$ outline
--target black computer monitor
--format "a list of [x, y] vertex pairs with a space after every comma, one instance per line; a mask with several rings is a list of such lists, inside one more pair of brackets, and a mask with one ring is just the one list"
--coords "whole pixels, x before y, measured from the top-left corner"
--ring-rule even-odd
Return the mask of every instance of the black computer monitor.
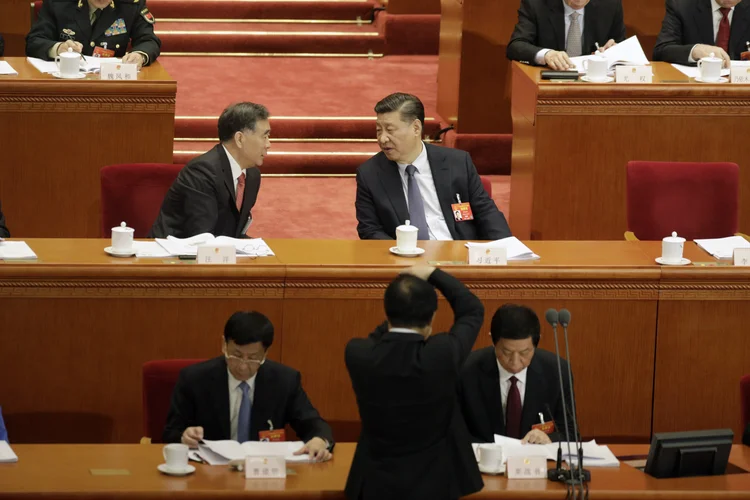
[[659, 478], [667, 478], [693, 476], [721, 475], [725, 473], [733, 440], [733, 431], [729, 429], [717, 429], [715, 430], [665, 433], [658, 433], [653, 436], [646, 465], [644, 471], [654, 477]]

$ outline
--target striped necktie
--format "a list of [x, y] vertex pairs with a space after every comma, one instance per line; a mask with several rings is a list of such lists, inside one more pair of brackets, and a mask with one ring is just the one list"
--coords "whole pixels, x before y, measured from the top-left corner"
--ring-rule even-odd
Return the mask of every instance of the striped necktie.
[[569, 56], [573, 57], [582, 56], [582, 40], [581, 29], [579, 20], [580, 14], [577, 12], [573, 12], [570, 16], [570, 25], [567, 38], [566, 51]]

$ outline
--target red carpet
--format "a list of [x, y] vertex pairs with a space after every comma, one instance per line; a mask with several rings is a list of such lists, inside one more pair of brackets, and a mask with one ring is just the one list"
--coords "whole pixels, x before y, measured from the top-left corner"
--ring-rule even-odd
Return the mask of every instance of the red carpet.
[[360, 0], [335, 0], [331, 1], [311, 0], [289, 0], [285, 1], [273, 0], [254, 0], [250, 1], [234, 0], [148, 0], [148, 7], [157, 19], [157, 27], [161, 19], [171, 19], [175, 18], [186, 19], [291, 19], [308, 20], [312, 18], [322, 20], [355, 20], [359, 17], [364, 20], [370, 19], [373, 9], [380, 4], [374, 1]]

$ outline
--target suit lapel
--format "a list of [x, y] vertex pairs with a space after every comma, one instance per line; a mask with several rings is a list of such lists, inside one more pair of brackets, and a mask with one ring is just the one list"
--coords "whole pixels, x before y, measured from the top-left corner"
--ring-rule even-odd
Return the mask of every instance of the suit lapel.
[[[95, 40], [101, 37], [104, 33], [113, 23], [116, 20], [117, 12], [112, 3], [102, 10], [100, 17], [93, 30], [91, 39]], [[106, 47], [111, 50], [114, 50], [114, 47]]]
[[[251, 440], [258, 440], [258, 431], [269, 430], [268, 420], [272, 420], [273, 412], [271, 404], [273, 394], [272, 381], [268, 376], [268, 368], [264, 365], [259, 370], [256, 376], [252, 408], [251, 412], [250, 437]], [[274, 422], [275, 425], [282, 426], [283, 422]]]
[[231, 166], [229, 161], [228, 154], [222, 144], [220, 144], [215, 146], [220, 158], [220, 162], [222, 170], [222, 175], [225, 187], [230, 195], [233, 203], [231, 208], [237, 213], [236, 202], [236, 196]]
[[589, 2], [584, 9], [584, 29], [582, 43], [582, 55], [586, 55], [592, 52], [595, 48], [594, 43], [597, 42], [604, 44], [608, 41], [606, 40], [597, 40], [597, 34], [595, 31], [599, 17], [599, 2]]
[[532, 359], [527, 371], [524, 400], [522, 411], [521, 426], [521, 431], [523, 435], [530, 430], [532, 425], [539, 423], [538, 412], [540, 407], [544, 406], [545, 382], [538, 364]]
[[496, 434], [505, 435], [505, 416], [503, 410], [500, 389], [500, 384], [499, 371], [493, 348], [486, 351], [488, 353], [487, 357], [483, 359], [482, 366], [483, 376], [480, 381], [480, 388], [484, 404], [489, 416], [493, 431]]
[[694, 14], [695, 21], [699, 36], [700, 43], [711, 45], [715, 45], [715, 39], [713, 33], [713, 16], [711, 8], [711, 0], [700, 0]]
[[452, 181], [450, 167], [445, 161], [445, 157], [440, 148], [425, 144], [427, 150], [427, 154], [438, 199], [446, 224], [454, 240], [460, 239], [456, 229], [455, 221], [449, 205], [457, 201], [451, 197], [456, 194], [451, 192]]
[[237, 231], [237, 232], [241, 232], [244, 228], [250, 216], [251, 208], [255, 201], [255, 199], [259, 190], [260, 176], [257, 170], [245, 169], [246, 178], [246, 182], [241, 209]]
[[79, 30], [74, 39], [84, 44], [92, 38], [90, 37], [91, 31], [91, 27], [89, 11], [89, 5], [83, 1], [77, 9], [76, 18], [76, 22], [79, 26]]
[[554, 33], [556, 45], [557, 45], [556, 50], [566, 50], [565, 27], [564, 8], [563, 10], [562, 0], [547, 0], [549, 16], [550, 26]]
[[[732, 19], [732, 23], [730, 33], [730, 57], [734, 59], [739, 59], [742, 52], [749, 50], [746, 44], [750, 39], [750, 33], [748, 33], [748, 24], [750, 21], [750, 3], [746, 0], [736, 5]], [[737, 50], [737, 53], [731, 53], [733, 50]]]
[[381, 172], [379, 176], [381, 182], [389, 199], [399, 221], [402, 225], [409, 218], [409, 214], [403, 188], [400, 172], [398, 166], [395, 162], [389, 160], [383, 155], [379, 164]]
[[221, 432], [221, 436], [225, 436], [226, 439], [231, 439], [231, 421], [229, 399], [228, 378], [226, 360], [220, 359], [218, 363], [213, 376], [214, 380], [212, 392], [214, 399], [213, 407], [219, 421], [219, 427]]

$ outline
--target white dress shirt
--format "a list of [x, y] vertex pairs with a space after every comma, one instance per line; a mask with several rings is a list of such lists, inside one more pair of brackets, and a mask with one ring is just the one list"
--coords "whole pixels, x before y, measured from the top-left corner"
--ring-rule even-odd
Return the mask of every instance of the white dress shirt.
[[504, 369], [501, 364], [497, 361], [499, 372], [499, 381], [503, 412], [505, 416], [509, 391], [512, 384], [511, 383], [510, 378], [514, 376], [518, 379], [516, 383], [520, 394], [522, 407], [525, 399], [525, 388], [527, 372], [528, 368], [524, 368], [520, 373], [513, 374]]
[[[419, 187], [423, 202], [426, 219], [429, 231], [429, 238], [432, 240], [451, 240], [453, 239], [443, 215], [434, 182], [425, 146], [422, 142], [422, 151], [412, 164], [417, 170], [414, 175], [414, 177]], [[402, 163], [397, 163], [401, 177], [404, 194], [408, 207], [408, 180], [409, 176], [406, 172], [406, 167], [410, 164]]]
[[229, 152], [223, 144], [222, 147], [226, 153], [229, 160], [230, 165], [234, 182], [235, 196], [237, 191], [238, 180], [241, 175], [243, 171], [236, 160], [234, 158]]
[[391, 333], [407, 333], [419, 335], [423, 335], [421, 333], [415, 330], [407, 328], [392, 328], [388, 331]]
[[[713, 35], [714, 43], [716, 43], [716, 39], [718, 34], [719, 27], [723, 16], [720, 10], [721, 6], [716, 0], [712, 0], [713, 30]], [[731, 29], [731, 25], [735, 8], [731, 7], [728, 15], [728, 19]], [[692, 52], [695, 47], [695, 44], [689, 55], [689, 62], [694, 63], [696, 62], [692, 56]]]
[[[572, 9], [564, 0], [560, 0], [563, 2], [565, 26], [565, 39], [566, 44], [571, 23], [571, 19], [570, 17], [573, 12], [577, 12], [579, 15], [578, 21], [581, 32], [582, 40], [583, 42], [584, 28], [584, 23], [585, 7], [581, 9]], [[535, 63], [538, 65], [545, 65], [545, 54], [553, 49], [542, 49], [535, 55]], [[585, 47], [583, 47], [584, 51]]]
[[[236, 379], [227, 368], [228, 376], [229, 402], [230, 414], [230, 419], [231, 439], [236, 441], [238, 436], [238, 418], [243, 392], [239, 386], [242, 381]], [[257, 373], [253, 377], [246, 381], [249, 386], [249, 390], [248, 393], [252, 407], [254, 396], [255, 381]], [[251, 412], [251, 420], [252, 418], [252, 410]]]

